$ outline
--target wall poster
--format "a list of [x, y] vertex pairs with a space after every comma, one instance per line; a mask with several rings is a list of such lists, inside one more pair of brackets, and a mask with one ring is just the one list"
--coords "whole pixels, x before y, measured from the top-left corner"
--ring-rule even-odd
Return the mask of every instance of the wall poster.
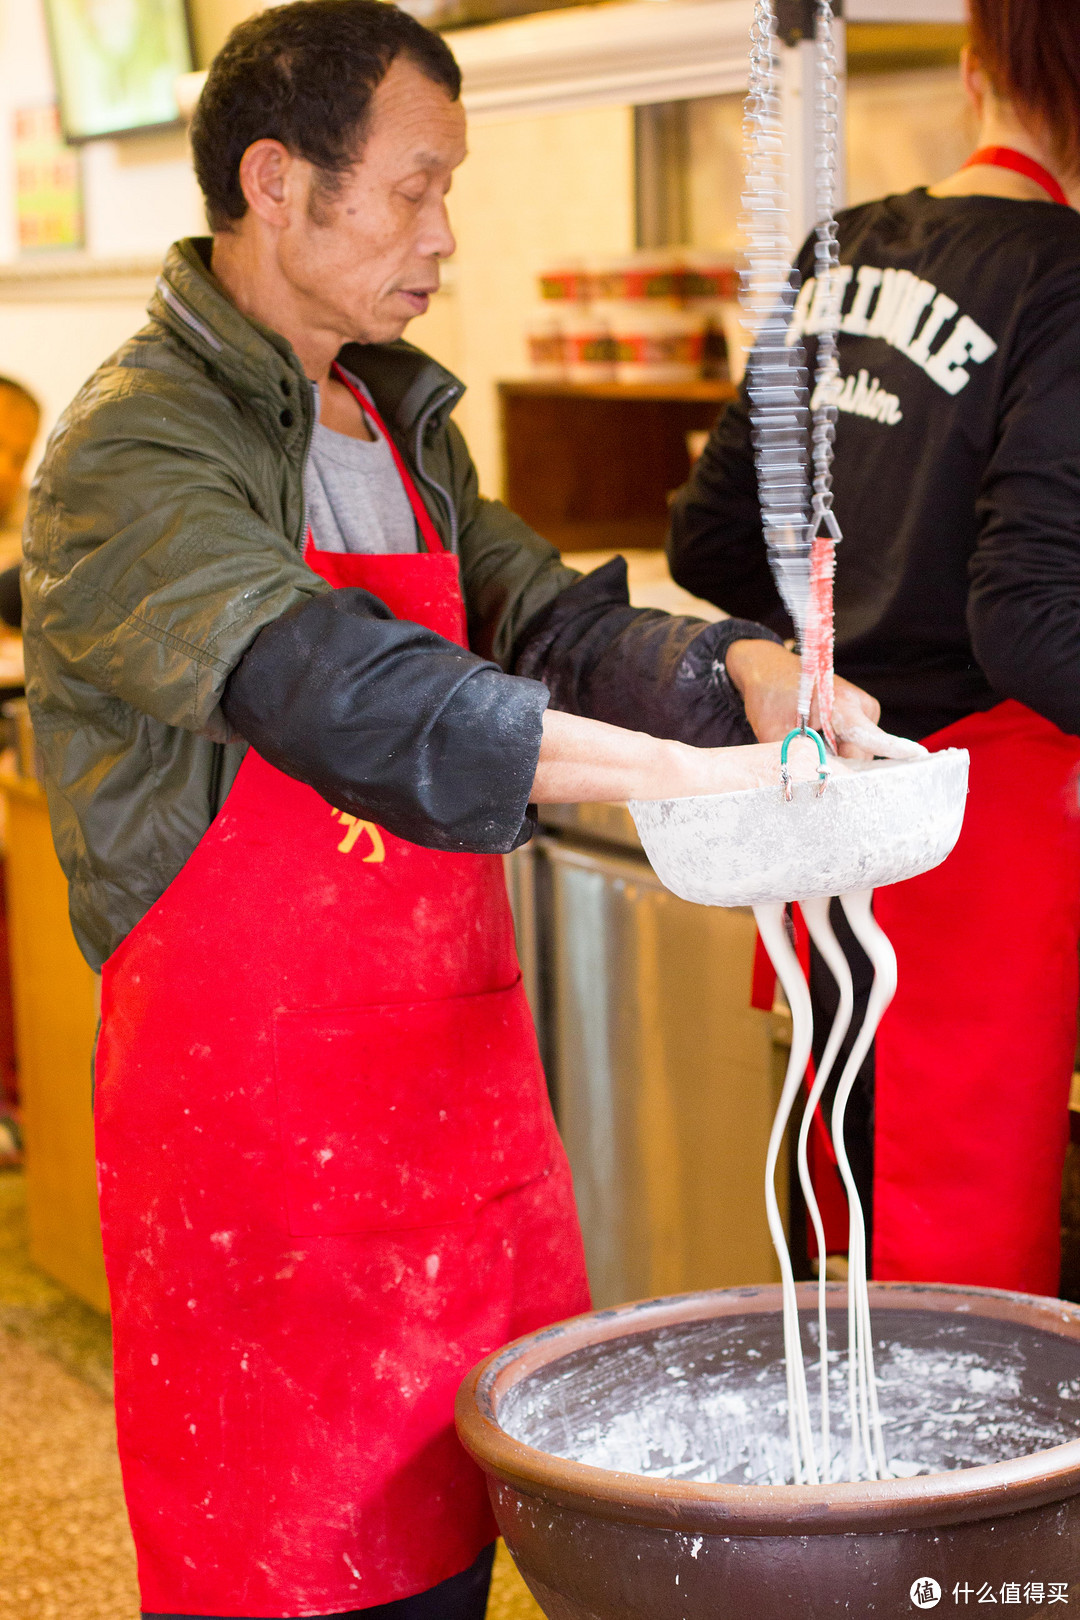
[[84, 246], [80, 157], [62, 138], [58, 105], [51, 103], [14, 110], [14, 150], [16, 181], [17, 238], [20, 252]]

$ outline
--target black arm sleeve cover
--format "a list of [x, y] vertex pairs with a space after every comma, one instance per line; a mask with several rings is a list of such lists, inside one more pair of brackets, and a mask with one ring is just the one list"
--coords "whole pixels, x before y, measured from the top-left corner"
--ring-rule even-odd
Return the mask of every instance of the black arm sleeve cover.
[[526, 627], [516, 649], [515, 672], [544, 681], [557, 709], [698, 746], [721, 746], [755, 741], [740, 700], [727, 675], [724, 660], [729, 645], [737, 639], [779, 639], [763, 626], [735, 618], [712, 622], [629, 606], [626, 563], [620, 556], [566, 589]]
[[364, 590], [347, 588], [320, 595], [289, 610], [261, 630], [229, 678], [221, 704], [228, 723], [270, 763], [313, 788], [334, 807], [371, 820], [411, 842], [445, 851], [503, 853], [528, 839], [527, 806], [538, 759], [547, 693], [541, 684], [513, 676], [418, 625], [394, 618], [384, 604]]
[[738, 399], [723, 412], [687, 482], [673, 497], [667, 548], [672, 577], [686, 589], [729, 612], [755, 619], [786, 636], [793, 634], [791, 625], [770, 572], [761, 519], [745, 385]]

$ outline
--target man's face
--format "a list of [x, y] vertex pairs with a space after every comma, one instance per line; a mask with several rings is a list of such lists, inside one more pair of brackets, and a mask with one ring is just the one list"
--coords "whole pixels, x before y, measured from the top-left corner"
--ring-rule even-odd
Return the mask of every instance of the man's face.
[[410, 320], [425, 311], [439, 284], [439, 264], [455, 247], [445, 204], [454, 170], [466, 157], [465, 109], [403, 56], [397, 58], [375, 91], [368, 133], [358, 162], [341, 179], [340, 189], [325, 193], [311, 165], [299, 164], [298, 181], [307, 170], [306, 182], [290, 187], [289, 221], [280, 238], [280, 268], [303, 301], [312, 322], [339, 335], [342, 341], [385, 342], [399, 338]]
[[23, 470], [38, 431], [39, 417], [36, 408], [23, 394], [0, 385], [0, 524], [4, 521], [19, 492]]

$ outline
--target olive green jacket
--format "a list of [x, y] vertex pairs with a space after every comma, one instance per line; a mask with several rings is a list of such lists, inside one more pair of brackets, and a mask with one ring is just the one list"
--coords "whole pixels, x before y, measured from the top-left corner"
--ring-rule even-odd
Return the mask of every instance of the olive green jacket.
[[[70, 887], [71, 920], [79, 945], [95, 969], [105, 960], [179, 872], [225, 799], [245, 752], [218, 707], [225, 681], [259, 631], [291, 607], [328, 588], [304, 563], [303, 472], [313, 426], [313, 393], [293, 349], [281, 336], [241, 315], [208, 270], [209, 242], [187, 239], [170, 249], [144, 327], [91, 376], [56, 426], [31, 492], [25, 539], [24, 614], [28, 701], [44, 764], [54, 839]], [[346, 347], [341, 360], [365, 382], [408, 463], [439, 533], [460, 556], [471, 648], [509, 669], [520, 630], [579, 576], [562, 566], [554, 549], [499, 503], [480, 497], [474, 465], [450, 414], [464, 391], [460, 382], [421, 351], [402, 343]]]

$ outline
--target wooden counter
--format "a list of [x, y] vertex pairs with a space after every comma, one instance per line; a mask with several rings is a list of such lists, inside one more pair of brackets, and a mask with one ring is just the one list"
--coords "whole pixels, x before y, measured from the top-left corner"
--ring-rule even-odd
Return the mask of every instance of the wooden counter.
[[17, 1056], [24, 1116], [31, 1257], [38, 1266], [83, 1300], [104, 1312], [108, 1306], [98, 1213], [93, 1147], [91, 1065], [98, 1010], [98, 981], [76, 947], [68, 917], [67, 885], [53, 847], [44, 792], [34, 780], [0, 772], [7, 817], [7, 898]]
[[506, 471], [505, 497], [510, 508], [562, 551], [662, 548], [668, 519], [667, 497], [687, 479], [691, 465], [687, 434], [710, 429], [724, 404], [737, 395], [730, 382], [697, 381], [680, 384], [578, 383], [530, 380], [498, 384]]

